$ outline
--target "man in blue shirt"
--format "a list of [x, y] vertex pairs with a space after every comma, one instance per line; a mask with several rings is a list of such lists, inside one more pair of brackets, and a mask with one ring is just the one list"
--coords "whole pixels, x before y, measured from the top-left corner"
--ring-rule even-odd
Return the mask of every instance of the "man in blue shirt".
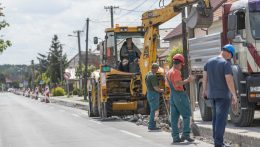
[[203, 92], [204, 98], [209, 99], [212, 103], [212, 110], [213, 116], [212, 120], [213, 131], [213, 135], [215, 147], [221, 147], [225, 146], [223, 142], [223, 138], [225, 130], [226, 123], [231, 101], [230, 96], [232, 93], [232, 108], [236, 109], [237, 103], [237, 97], [234, 84], [231, 63], [229, 60], [234, 57], [235, 53], [235, 48], [230, 44], [226, 44], [223, 48], [219, 56], [209, 59], [204, 67], [203, 78]]

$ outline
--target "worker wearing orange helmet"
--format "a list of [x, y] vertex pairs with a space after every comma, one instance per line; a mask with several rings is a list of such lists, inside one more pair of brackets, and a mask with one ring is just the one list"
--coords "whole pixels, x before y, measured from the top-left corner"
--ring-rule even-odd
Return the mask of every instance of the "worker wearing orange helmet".
[[[193, 77], [190, 75], [187, 79], [183, 80], [181, 76], [181, 70], [184, 64], [184, 58], [182, 54], [177, 54], [172, 57], [173, 62], [173, 66], [168, 72], [166, 76], [168, 82], [171, 89], [170, 103], [171, 107], [171, 123], [172, 131], [173, 143], [176, 143], [183, 142], [186, 140], [189, 142], [193, 142], [194, 140], [190, 138], [190, 122], [191, 112], [189, 99], [184, 90], [184, 85], [187, 84], [193, 80]], [[179, 134], [178, 123], [180, 115], [182, 116], [183, 120], [184, 127], [183, 128], [183, 133], [181, 138]]]

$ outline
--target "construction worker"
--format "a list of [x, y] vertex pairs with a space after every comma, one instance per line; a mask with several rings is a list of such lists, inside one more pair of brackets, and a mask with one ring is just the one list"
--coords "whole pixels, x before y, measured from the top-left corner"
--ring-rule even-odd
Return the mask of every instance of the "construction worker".
[[233, 75], [230, 59], [234, 58], [235, 52], [235, 48], [230, 44], [228, 44], [223, 47], [221, 52], [219, 56], [209, 59], [204, 67], [203, 76], [203, 92], [204, 98], [209, 100], [212, 104], [213, 119], [212, 123], [213, 131], [213, 135], [215, 147], [221, 147], [225, 146], [223, 142], [223, 138], [226, 124], [231, 102], [230, 97], [232, 93], [232, 109], [237, 109], [237, 97], [235, 88], [234, 84]]
[[129, 71], [136, 72], [138, 72], [138, 67], [134, 67], [140, 64], [138, 64], [138, 60], [139, 58], [141, 53], [139, 49], [135, 46], [132, 40], [132, 38], [126, 38], [126, 40], [123, 44], [120, 51], [120, 59], [123, 64], [124, 60], [128, 60]]
[[[171, 111], [171, 123], [172, 131], [173, 143], [185, 142], [183, 141], [187, 140], [189, 143], [194, 141], [190, 136], [190, 122], [191, 112], [189, 99], [184, 90], [184, 89], [183, 85], [187, 84], [193, 80], [193, 77], [190, 75], [187, 79], [183, 80], [182, 81], [181, 72], [182, 67], [184, 64], [184, 59], [183, 55], [179, 54], [177, 54], [172, 58], [173, 62], [173, 66], [169, 71], [166, 76], [171, 89], [171, 97], [170, 101]], [[181, 115], [183, 119], [183, 132], [181, 137], [180, 138], [178, 125], [180, 116]]]
[[160, 93], [164, 92], [164, 90], [159, 88], [159, 81], [156, 75], [157, 70], [158, 72], [159, 66], [157, 63], [153, 63], [152, 66], [151, 71], [148, 72], [145, 79], [147, 88], [147, 98], [150, 108], [150, 115], [148, 127], [149, 130], [156, 130], [160, 129], [156, 127], [156, 120], [158, 119], [159, 113], [159, 105]]

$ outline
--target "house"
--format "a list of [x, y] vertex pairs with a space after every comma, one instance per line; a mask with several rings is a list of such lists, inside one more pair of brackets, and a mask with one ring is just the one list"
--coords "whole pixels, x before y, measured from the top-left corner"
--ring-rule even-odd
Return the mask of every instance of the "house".
[[[74, 57], [69, 60], [68, 64], [69, 64], [67, 68], [65, 70], [66, 74], [67, 72], [69, 76], [68, 79], [67, 79], [71, 88], [70, 89], [72, 88], [72, 85], [74, 85], [74, 87], [82, 87], [82, 77], [77, 77], [76, 74], [76, 68], [78, 67], [79, 63], [79, 54], [76, 54]], [[100, 63], [99, 56], [100, 55], [90, 52], [88, 55], [88, 65], [93, 65], [97, 68], [98, 68]], [[81, 65], [85, 65], [86, 53], [85, 51], [81, 51]]]

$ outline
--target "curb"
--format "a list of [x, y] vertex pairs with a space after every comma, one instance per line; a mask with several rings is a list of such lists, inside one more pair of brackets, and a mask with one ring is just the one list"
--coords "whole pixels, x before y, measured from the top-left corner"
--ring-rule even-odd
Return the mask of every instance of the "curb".
[[[260, 136], [254, 135], [246, 135], [247, 132], [248, 134], [248, 131], [244, 131], [242, 130], [238, 132], [237, 132], [237, 129], [231, 129], [233, 128], [226, 127], [225, 134], [224, 138], [225, 142], [231, 142], [231, 147], [259, 147], [260, 145]], [[212, 127], [211, 125], [207, 125], [199, 124], [198, 122], [196, 123], [198, 126], [202, 137], [209, 138], [212, 140]]]
[[[80, 102], [79, 100], [79, 102], [71, 100], [67, 100], [60, 98], [51, 97], [49, 98], [51, 103], [53, 103], [65, 106], [79, 109], [88, 111], [88, 103], [86, 102]], [[45, 96], [40, 96], [42, 95], [38, 96], [38, 98], [43, 99], [44, 97]], [[22, 95], [22, 93], [17, 93], [18, 95]], [[31, 95], [30, 97], [34, 97], [33, 98], [36, 96]]]
[[55, 103], [57, 104], [66, 106], [75, 108], [85, 110], [87, 111], [88, 109], [88, 103], [84, 103], [75, 101], [70, 101], [64, 100], [57, 98], [50, 97], [50, 99], [51, 103]]

